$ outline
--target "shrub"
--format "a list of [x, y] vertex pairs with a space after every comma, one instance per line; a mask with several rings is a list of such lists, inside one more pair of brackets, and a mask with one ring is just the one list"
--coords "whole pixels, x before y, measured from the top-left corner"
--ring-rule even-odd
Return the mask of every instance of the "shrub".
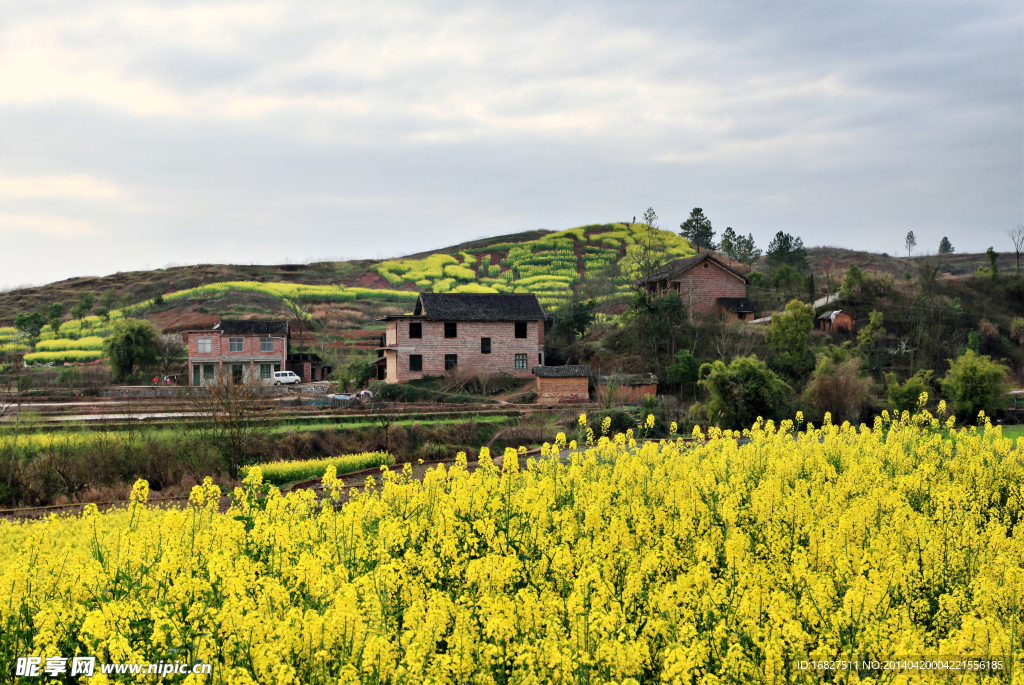
[[1010, 328], [1010, 339], [1018, 345], [1024, 345], [1024, 318], [1017, 317], [1012, 320]]
[[934, 397], [934, 392], [932, 388], [934, 372], [927, 369], [919, 371], [905, 381], [903, 385], [899, 384], [896, 374], [888, 373], [885, 377], [887, 386], [886, 394], [889, 410], [901, 412], [905, 411], [912, 412], [917, 408], [920, 396], [924, 392]]
[[942, 381], [942, 389], [954, 403], [956, 412], [964, 421], [971, 422], [983, 411], [991, 417], [1005, 406], [1006, 398], [1004, 386], [1007, 374], [1006, 369], [986, 356], [979, 355], [972, 350], [967, 350], [954, 361], [950, 359], [951, 367]]
[[710, 419], [723, 428], [740, 429], [751, 427], [758, 418], [781, 420], [790, 413], [794, 391], [754, 355], [734, 359], [728, 366], [720, 360], [701, 366], [701, 374], [706, 376], [699, 384], [709, 392], [708, 410]]
[[811, 417], [820, 422], [828, 412], [835, 423], [846, 421], [856, 424], [866, 408], [872, 405], [875, 385], [872, 379], [861, 375], [861, 359], [853, 358], [837, 364], [828, 356], [822, 355], [817, 367], [811, 376], [803, 395], [803, 400]]
[[140, 373], [156, 362], [156, 340], [159, 334], [156, 328], [147, 321], [136, 319], [126, 319], [116, 325], [114, 332], [105, 342], [105, 351], [110, 359], [111, 369], [116, 379], [120, 381], [136, 373]]

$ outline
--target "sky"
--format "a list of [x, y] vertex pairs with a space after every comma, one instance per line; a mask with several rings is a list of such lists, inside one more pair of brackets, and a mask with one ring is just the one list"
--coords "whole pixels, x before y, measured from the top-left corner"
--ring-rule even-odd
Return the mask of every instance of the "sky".
[[1024, 9], [1019, 1], [814, 0], [807, 2], [652, 1], [374, 2], [0, 0], [0, 287], [8, 288], [81, 276], [199, 263], [274, 263], [393, 257], [492, 235], [632, 219], [653, 206], [662, 228], [676, 230], [693, 207], [701, 207], [719, 233], [728, 226], [765, 246], [780, 229], [815, 244], [905, 255], [904, 236], [914, 230], [918, 253], [934, 253], [945, 235], [959, 252], [1011, 249], [1006, 231], [1024, 222]]

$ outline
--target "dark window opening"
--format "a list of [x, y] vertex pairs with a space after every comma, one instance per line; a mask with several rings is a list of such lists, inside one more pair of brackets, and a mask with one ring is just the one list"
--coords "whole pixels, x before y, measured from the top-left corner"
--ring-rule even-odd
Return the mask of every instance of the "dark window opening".
[[525, 370], [527, 366], [527, 354], [523, 353], [517, 353], [515, 356], [515, 370]]
[[232, 382], [236, 384], [242, 383], [243, 377], [243, 366], [240, 364], [233, 364], [232, 367]]
[[444, 338], [457, 338], [457, 322], [444, 322]]
[[739, 320], [743, 320], [746, 318], [746, 314], [745, 312], [741, 312], [737, 314], [737, 316]]
[[455, 369], [457, 366], [457, 354], [445, 354], [445, 370], [448, 371]]
[[415, 354], [409, 356], [409, 367], [410, 371], [422, 371], [422, 355]]
[[491, 354], [491, 338], [487, 337], [483, 337], [485, 338], [481, 338], [481, 353], [486, 354]]
[[281, 370], [281, 364], [278, 363], [273, 365], [274, 367], [274, 372], [280, 372]]
[[377, 365], [377, 380], [386, 380], [386, 361]]
[[409, 338], [422, 338], [422, 322], [410, 322], [409, 327]]
[[515, 338], [527, 338], [527, 322], [515, 322]]

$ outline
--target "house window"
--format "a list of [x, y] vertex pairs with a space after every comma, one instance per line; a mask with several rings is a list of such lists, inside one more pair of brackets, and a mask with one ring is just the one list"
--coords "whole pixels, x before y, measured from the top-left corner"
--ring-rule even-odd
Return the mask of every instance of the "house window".
[[417, 354], [409, 355], [409, 371], [422, 371], [422, 355]]
[[243, 338], [229, 338], [229, 352], [243, 352]]
[[519, 338], [523, 339], [527, 338], [527, 322], [515, 322], [515, 338]]
[[525, 370], [527, 367], [527, 353], [516, 353], [515, 356], [515, 370]]
[[197, 353], [212, 353], [212, 338], [208, 337], [201, 337], [197, 339]]
[[746, 316], [746, 312], [739, 312], [737, 315], [738, 320], [745, 320]]
[[273, 338], [269, 337], [265, 337], [260, 339], [260, 352], [274, 352], [274, 342]]
[[481, 340], [481, 354], [491, 354], [491, 338], [487, 337], [483, 337]]
[[422, 338], [422, 322], [410, 322], [409, 327], [409, 338]]
[[444, 338], [457, 338], [457, 322], [444, 322]]
[[272, 369], [270, 364], [260, 364], [260, 378], [267, 379], [271, 378]]
[[280, 372], [281, 370], [281, 364], [278, 363], [273, 365], [274, 369], [273, 367], [274, 372]]
[[215, 376], [215, 366], [212, 364], [204, 364], [203, 367], [203, 380], [213, 380]]
[[445, 370], [447, 371], [455, 369], [457, 365], [457, 354], [445, 354]]

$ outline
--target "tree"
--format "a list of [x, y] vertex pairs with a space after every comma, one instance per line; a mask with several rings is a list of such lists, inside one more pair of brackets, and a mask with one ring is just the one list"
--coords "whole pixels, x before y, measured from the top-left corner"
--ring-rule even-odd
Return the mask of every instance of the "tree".
[[643, 222], [635, 235], [634, 243], [627, 246], [625, 255], [622, 261], [623, 266], [632, 288], [639, 294], [646, 295], [648, 282], [651, 276], [663, 263], [665, 258], [666, 244], [661, 231], [658, 227], [658, 216], [650, 206], [644, 213]]
[[734, 258], [745, 264], [750, 265], [761, 256], [762, 250], [757, 248], [752, 234], [748, 234], [748, 237], [739, 236], [736, 240], [736, 245]]
[[39, 337], [42, 328], [46, 323], [46, 316], [41, 312], [34, 312], [29, 314], [23, 313], [16, 315], [14, 323], [16, 329], [22, 332], [31, 338], [35, 338]]
[[206, 443], [212, 444], [219, 450], [227, 465], [232, 478], [238, 478], [239, 469], [252, 461], [252, 453], [268, 430], [266, 423], [261, 420], [265, 414], [260, 378], [251, 377], [240, 383], [236, 383], [229, 372], [214, 377], [213, 381], [201, 387], [189, 386], [187, 397], [196, 420], [195, 428]]
[[718, 249], [731, 258], [739, 261], [736, 256], [737, 248], [737, 242], [739, 238], [732, 227], [727, 227], [722, 234], [719, 244]]
[[92, 293], [88, 292], [85, 292], [80, 295], [77, 303], [71, 310], [72, 316], [77, 319], [81, 319], [88, 315], [94, 305], [94, 297]]
[[917, 407], [921, 394], [927, 392], [931, 396], [935, 396], [932, 388], [934, 372], [928, 368], [917, 372], [901, 385], [898, 381], [896, 374], [892, 373], [885, 374], [887, 388], [886, 393], [889, 409], [898, 412], [908, 411], [913, 412]]
[[754, 355], [747, 357], [737, 357], [728, 366], [721, 360], [701, 366], [700, 373], [706, 377], [698, 383], [709, 392], [708, 408], [710, 417], [721, 427], [732, 429], [750, 428], [758, 418], [780, 420], [790, 415], [793, 392], [791, 387], [782, 380]]
[[1020, 274], [1020, 258], [1021, 254], [1024, 249], [1024, 225], [1020, 225], [1015, 228], [1008, 229], [1007, 233], [1013, 242], [1016, 260], [1016, 272]]
[[837, 364], [828, 355], [822, 355], [815, 369], [802, 396], [809, 414], [820, 421], [828, 412], [833, 422], [837, 424], [848, 421], [855, 424], [866, 407], [872, 404], [875, 384], [871, 378], [862, 376], [860, 369], [861, 359], [854, 357]]
[[594, 319], [595, 302], [592, 300], [573, 302], [568, 308], [555, 317], [552, 332], [554, 336], [563, 338], [570, 343], [585, 335]]
[[161, 373], [168, 375], [174, 373], [178, 368], [183, 359], [187, 359], [187, 351], [185, 343], [180, 334], [160, 334], [155, 341], [155, 354], [156, 364]]
[[938, 250], [939, 254], [950, 254], [955, 252], [955, 249], [947, 237], [943, 237], [940, 242]]
[[848, 267], [842, 283], [841, 290], [848, 297], [852, 297], [859, 293], [864, 277], [863, 273], [856, 264], [851, 262]]
[[773, 315], [766, 341], [776, 354], [776, 367], [795, 377], [803, 376], [814, 368], [815, 362], [809, 343], [814, 323], [815, 313], [813, 307], [794, 299], [788, 303], [783, 313]]
[[990, 274], [992, 279], [994, 280], [998, 278], [998, 255], [991, 246], [985, 251], [990, 264]]
[[281, 304], [289, 316], [291, 322], [298, 331], [299, 337], [299, 351], [302, 352], [305, 348], [305, 338], [304, 333], [307, 327], [311, 326], [312, 318], [311, 314], [313, 306], [311, 303], [300, 303], [287, 298], [281, 298]]
[[47, 313], [47, 317], [51, 326], [55, 333], [60, 328], [65, 310], [65, 306], [63, 303], [55, 302], [50, 305]]
[[694, 397], [696, 397], [696, 383], [700, 377], [700, 362], [686, 349], [676, 352], [675, 363], [670, 365], [666, 368], [667, 374], [667, 382], [673, 385], [679, 385], [680, 389], [687, 386], [691, 386], [694, 392]]
[[905, 240], [905, 245], [908, 251], [908, 258], [910, 257], [913, 249], [917, 244], [916, 238], [914, 233], [912, 230], [907, 233]]
[[102, 309], [108, 312], [117, 309], [120, 300], [115, 289], [111, 288], [102, 293], [99, 299], [98, 305]]
[[717, 248], [713, 240], [715, 232], [710, 221], [704, 214], [702, 209], [698, 207], [692, 209], [688, 219], [680, 225], [680, 235], [688, 239], [695, 247], [698, 253], [702, 245], [706, 251]]
[[978, 354], [972, 350], [967, 350], [955, 360], [950, 360], [950, 368], [942, 382], [943, 391], [955, 403], [955, 410], [964, 420], [973, 421], [982, 410], [991, 417], [1005, 406], [1006, 399], [1004, 386], [1007, 374], [1006, 369], [986, 356]]
[[119, 382], [155, 364], [157, 360], [156, 343], [159, 332], [153, 325], [144, 320], [125, 318], [117, 323], [112, 334], [104, 342], [104, 350], [109, 359], [110, 366], [115, 379]]
[[809, 269], [806, 250], [803, 245], [802, 239], [794, 237], [787, 233], [779, 231], [769, 245], [767, 252], [767, 259], [769, 267], [774, 270], [784, 265], [789, 265], [802, 273]]

